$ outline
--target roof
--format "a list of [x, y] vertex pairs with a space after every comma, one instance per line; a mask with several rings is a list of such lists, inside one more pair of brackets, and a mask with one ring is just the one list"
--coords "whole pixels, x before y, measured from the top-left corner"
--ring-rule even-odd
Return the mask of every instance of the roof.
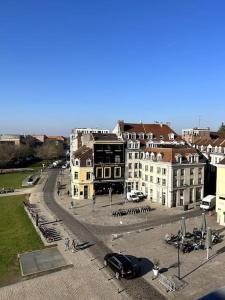
[[193, 148], [183, 147], [174, 147], [158, 148], [150, 147], [152, 148], [147, 148], [146, 147], [145, 152], [154, 153], [156, 156], [158, 153], [162, 154], [162, 158], [161, 161], [173, 163], [176, 163], [177, 161], [177, 156], [182, 156], [182, 163], [188, 163], [188, 159], [189, 155], [199, 155], [197, 150]]
[[225, 147], [225, 138], [218, 138], [214, 139], [210, 138], [211, 139], [204, 138], [200, 138], [196, 140], [194, 144], [201, 146], [206, 146], [210, 145], [214, 147], [215, 147], [218, 146], [216, 147], [222, 146], [220, 147]]
[[81, 167], [85, 167], [86, 166], [86, 162], [88, 159], [92, 160], [93, 158], [92, 153], [92, 149], [84, 145], [85, 146], [80, 147], [78, 150], [73, 153], [73, 159], [79, 159], [80, 161], [80, 165]]
[[66, 139], [62, 136], [47, 136], [47, 139], [52, 140], [60, 141], [64, 141]]
[[93, 140], [96, 141], [118, 141], [116, 140], [120, 141], [117, 136], [116, 134], [110, 133], [92, 133]]
[[153, 134], [153, 139], [158, 140], [162, 139], [165, 141], [171, 141], [169, 138], [169, 134], [174, 134], [174, 139], [177, 141], [181, 141], [182, 139], [171, 127], [166, 124], [154, 124], [134, 123], [127, 123], [119, 122], [120, 130], [121, 132], [134, 133], [141, 134], [139, 133], [144, 133], [144, 134], [147, 139], [147, 134]]

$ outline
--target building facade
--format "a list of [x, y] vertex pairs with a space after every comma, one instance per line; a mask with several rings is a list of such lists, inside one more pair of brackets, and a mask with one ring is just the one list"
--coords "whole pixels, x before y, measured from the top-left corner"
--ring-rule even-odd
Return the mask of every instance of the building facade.
[[225, 159], [223, 159], [217, 166], [217, 176], [216, 195], [216, 206], [217, 218], [217, 222], [221, 225], [225, 226]]
[[186, 141], [187, 143], [191, 144], [196, 143], [194, 142], [200, 138], [202, 138], [206, 139], [210, 138], [210, 129], [209, 127], [205, 128], [200, 128], [194, 127], [196, 128], [183, 129], [182, 132], [182, 139]]
[[96, 194], [108, 194], [111, 187], [113, 193], [120, 193], [120, 194], [124, 192], [125, 168], [124, 146], [124, 142], [118, 138], [115, 134], [106, 134], [92, 133], [93, 141], [93, 148], [94, 156], [93, 154], [94, 168], [94, 189]]
[[76, 199], [89, 199], [92, 197], [94, 192], [93, 181], [94, 176], [93, 175], [93, 151], [92, 149], [85, 146], [83, 146], [74, 153], [73, 156], [71, 166], [71, 193], [73, 198]]

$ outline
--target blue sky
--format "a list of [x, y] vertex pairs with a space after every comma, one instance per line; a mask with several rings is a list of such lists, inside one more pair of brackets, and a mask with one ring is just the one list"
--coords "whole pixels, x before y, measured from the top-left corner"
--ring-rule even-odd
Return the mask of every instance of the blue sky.
[[200, 116], [202, 126], [209, 126], [213, 129], [217, 129], [220, 123], [225, 120], [225, 1], [221, 0], [210, 1], [206, 0], [69, 0], [62, 1], [54, 0], [7, 0], [0, 3], [0, 133], [26, 133], [69, 134], [72, 127], [95, 126], [112, 129], [118, 119], [134, 122], [170, 121], [176, 130], [187, 127], [198, 126]]

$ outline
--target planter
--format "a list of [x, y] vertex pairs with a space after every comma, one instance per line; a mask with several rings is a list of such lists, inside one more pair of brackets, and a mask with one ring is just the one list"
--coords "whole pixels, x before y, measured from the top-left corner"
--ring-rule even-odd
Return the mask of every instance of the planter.
[[155, 277], [158, 277], [159, 272], [159, 268], [153, 268], [153, 273]]

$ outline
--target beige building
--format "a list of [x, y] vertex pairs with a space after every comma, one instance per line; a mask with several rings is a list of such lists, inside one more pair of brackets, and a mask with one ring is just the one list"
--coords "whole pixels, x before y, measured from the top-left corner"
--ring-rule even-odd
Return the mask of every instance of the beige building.
[[74, 152], [73, 156], [71, 160], [71, 183], [72, 197], [75, 199], [88, 199], [92, 198], [93, 194], [93, 163], [92, 152], [93, 152], [91, 148], [84, 146], [82, 146], [82, 147], [75, 152]]
[[203, 198], [204, 188], [204, 168], [205, 164], [204, 161], [200, 161], [200, 158], [196, 150], [189, 148], [175, 147], [163, 148], [157, 147], [159, 148], [146, 148], [145, 151], [140, 153], [141, 156], [139, 164], [140, 171], [140, 180], [139, 184], [140, 188], [147, 196], [150, 201], [159, 203], [168, 207], [182, 206], [198, 202]]
[[217, 176], [216, 195], [216, 206], [217, 218], [217, 222], [221, 225], [225, 226], [225, 157], [217, 166]]

